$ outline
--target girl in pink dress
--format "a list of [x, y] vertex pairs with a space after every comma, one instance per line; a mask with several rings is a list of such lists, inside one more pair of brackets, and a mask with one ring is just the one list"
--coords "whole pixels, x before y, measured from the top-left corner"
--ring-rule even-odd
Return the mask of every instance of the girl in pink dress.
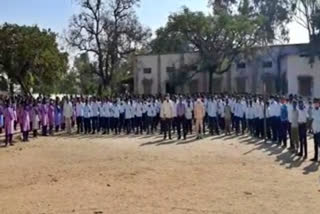
[[7, 102], [6, 100], [6, 105], [4, 111], [4, 120], [5, 126], [4, 124], [5, 134], [5, 145], [6, 147], [9, 143], [12, 147], [13, 144], [12, 139], [13, 138], [14, 126], [15, 117], [13, 108], [12, 107], [11, 102], [9, 99]]

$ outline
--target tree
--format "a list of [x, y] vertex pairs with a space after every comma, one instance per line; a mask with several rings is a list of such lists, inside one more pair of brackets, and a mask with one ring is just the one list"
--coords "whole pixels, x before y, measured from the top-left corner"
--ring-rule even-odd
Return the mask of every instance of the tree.
[[8, 24], [6, 23], [0, 27], [0, 63], [3, 73], [5, 73], [11, 83], [20, 85], [22, 91], [26, 94], [30, 94], [33, 87], [43, 85], [49, 88], [55, 84], [61, 77], [61, 75], [67, 71], [68, 59], [67, 53], [60, 51], [56, 40], [56, 34], [48, 30], [41, 30], [36, 26], [20, 26], [13, 24]]
[[209, 76], [209, 91], [211, 92], [213, 88], [213, 73], [224, 73], [230, 69], [234, 60], [242, 54], [247, 52], [254, 47], [273, 42], [274, 40], [287, 38], [288, 32], [283, 24], [289, 19], [288, 10], [288, 6], [285, 0], [263, 0], [259, 1], [253, 0], [213, 0], [208, 2], [212, 7], [212, 14], [206, 15], [202, 12], [193, 12], [186, 8], [181, 11], [170, 16], [164, 31], [169, 32], [174, 35], [179, 35], [183, 40], [187, 41], [188, 46], [199, 53], [200, 59], [197, 72], [208, 72]]
[[303, 50], [309, 57], [309, 61], [311, 65], [312, 65], [315, 60], [315, 56], [320, 56], [319, 48], [320, 50], [320, 1], [318, 0], [294, 0], [292, 8], [294, 12], [294, 20], [308, 31], [309, 41], [309, 45]]
[[92, 63], [90, 61], [89, 57], [87, 53], [82, 53], [84, 54], [80, 54], [80, 56], [76, 57], [74, 61], [73, 70], [76, 74], [76, 79], [78, 80], [77, 84], [81, 94], [90, 95], [96, 94], [96, 93], [98, 89], [98, 85], [96, 84], [99, 80], [99, 77], [95, 74], [94, 70], [96, 66]]
[[139, 22], [134, 12], [133, 8], [138, 2], [138, 0], [111, 0], [107, 1], [99, 0], [79, 0], [82, 10], [79, 14], [73, 16], [70, 26], [69, 32], [67, 36], [67, 42], [73, 47], [83, 52], [90, 53], [96, 62], [97, 68], [92, 70], [100, 79], [99, 86], [99, 92], [101, 95], [101, 90], [108, 87], [114, 75], [118, 70], [120, 65], [125, 61], [127, 56], [138, 48], [142, 47], [144, 43], [150, 36], [149, 30], [144, 28]]
[[151, 53], [156, 54], [177, 53], [183, 53], [190, 52], [194, 51], [189, 42], [183, 36], [180, 32], [172, 31], [168, 30], [168, 28], [160, 27], [156, 32], [156, 38], [152, 40], [150, 44], [151, 52]]

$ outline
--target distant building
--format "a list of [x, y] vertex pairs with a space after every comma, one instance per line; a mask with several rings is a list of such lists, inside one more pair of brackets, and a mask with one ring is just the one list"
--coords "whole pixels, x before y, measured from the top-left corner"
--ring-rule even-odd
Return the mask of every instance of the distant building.
[[[309, 58], [306, 57], [303, 50], [306, 44], [298, 44], [294, 45], [279, 45], [271, 46], [265, 49], [257, 48], [251, 57], [239, 58], [233, 63], [231, 69], [227, 72], [221, 75], [215, 74], [213, 78], [213, 89], [212, 93], [219, 93], [223, 92], [234, 93], [255, 93], [262, 94], [265, 87], [268, 94], [297, 94], [302, 96], [315, 97], [320, 97], [320, 62], [317, 57], [314, 63], [310, 64]], [[194, 65], [199, 57], [199, 53], [187, 53], [183, 54], [145, 55], [137, 55], [134, 76], [134, 92], [138, 94], [155, 94], [178, 93], [189, 94], [201, 92], [209, 92], [209, 81], [208, 72], [199, 72], [190, 79], [183, 80], [184, 76], [181, 72], [187, 72], [183, 70], [183, 65]], [[192, 70], [197, 70], [196, 67], [189, 66], [188, 72], [194, 73]], [[177, 80], [181, 80], [185, 84], [176, 84]]]

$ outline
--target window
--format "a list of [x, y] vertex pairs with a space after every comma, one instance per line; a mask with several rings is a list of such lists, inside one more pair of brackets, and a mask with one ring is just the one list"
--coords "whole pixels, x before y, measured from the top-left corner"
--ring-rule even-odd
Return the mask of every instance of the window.
[[143, 71], [144, 74], [151, 74], [152, 73], [152, 69], [150, 68], [144, 68]]
[[265, 61], [267, 62], [263, 62], [263, 68], [272, 68], [272, 61]]
[[174, 67], [167, 67], [166, 69], [167, 73], [173, 73], [175, 69]]
[[246, 68], [246, 64], [244, 63], [238, 63], [237, 65], [237, 69], [245, 69]]

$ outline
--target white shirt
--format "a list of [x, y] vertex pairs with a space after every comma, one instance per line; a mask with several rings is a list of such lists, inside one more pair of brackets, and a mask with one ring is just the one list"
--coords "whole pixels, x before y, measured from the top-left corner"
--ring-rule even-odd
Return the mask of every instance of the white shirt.
[[188, 106], [187, 102], [185, 105], [185, 115], [186, 119], [190, 120], [191, 118], [192, 120], [192, 116], [193, 106], [191, 102], [189, 106]]
[[216, 101], [209, 100], [207, 103], [207, 112], [209, 117], [217, 117], [217, 105]]
[[111, 114], [113, 117], [114, 118], [119, 118], [120, 116], [120, 109], [118, 105], [113, 105], [111, 109]]
[[160, 117], [165, 119], [169, 119], [172, 118], [173, 113], [171, 112], [173, 111], [172, 108], [172, 104], [170, 102], [164, 101], [161, 106]]
[[153, 117], [155, 113], [153, 112], [155, 112], [155, 108], [154, 105], [151, 104], [153, 103], [149, 103], [146, 108], [147, 112], [147, 116], [149, 117]]
[[124, 107], [125, 113], [125, 119], [131, 119], [133, 117], [133, 113], [132, 109], [133, 109], [131, 105], [132, 104], [127, 103], [127, 105], [126, 103]]
[[234, 108], [235, 113], [234, 111], [235, 116], [242, 118], [244, 114], [244, 109], [242, 104], [240, 103], [236, 103], [235, 106], [235, 110]]
[[71, 118], [73, 114], [73, 110], [72, 103], [70, 102], [65, 102], [63, 108], [63, 113], [64, 117], [69, 118]]
[[138, 117], [142, 117], [143, 109], [143, 104], [141, 103], [137, 103], [135, 107], [135, 115]]
[[288, 114], [288, 120], [291, 124], [292, 119], [292, 115], [293, 107], [291, 103], [289, 103], [287, 104]]
[[320, 109], [316, 110], [315, 107], [312, 112], [312, 116], [313, 120], [312, 125], [313, 133], [315, 134], [320, 133]]
[[92, 117], [98, 117], [99, 115], [99, 109], [100, 107], [98, 102], [92, 102], [91, 106], [92, 110]]
[[298, 123], [305, 123], [307, 122], [307, 118], [308, 114], [307, 110], [305, 107], [302, 111], [299, 107], [298, 112], [299, 112]]
[[177, 116], [177, 112], [176, 107], [177, 106], [175, 102], [174, 101], [170, 101], [172, 110], [172, 116], [173, 118]]
[[90, 118], [92, 113], [91, 110], [91, 106], [89, 103], [88, 105], [84, 105], [83, 112], [83, 114], [84, 118]]
[[79, 117], [83, 117], [84, 112], [83, 114], [84, 104], [82, 102], [80, 103], [76, 103], [76, 116]]
[[270, 117], [280, 117], [281, 111], [281, 107], [277, 102], [273, 101], [270, 106], [269, 108], [270, 112], [268, 113], [270, 113]]

